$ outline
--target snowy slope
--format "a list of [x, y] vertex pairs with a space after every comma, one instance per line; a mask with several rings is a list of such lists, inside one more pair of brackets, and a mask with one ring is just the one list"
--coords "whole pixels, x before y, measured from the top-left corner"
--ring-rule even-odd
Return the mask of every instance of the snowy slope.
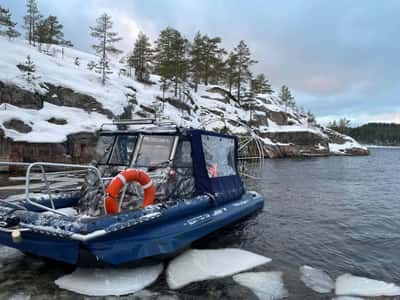
[[[142, 116], [143, 112], [154, 106], [162, 96], [158, 76], [152, 74], [151, 81], [155, 84], [144, 84], [126, 76], [118, 74], [121, 68], [127, 68], [118, 62], [117, 57], [111, 64], [113, 71], [105, 86], [101, 85], [99, 75], [87, 68], [87, 64], [91, 61], [98, 61], [94, 55], [71, 48], [64, 48], [64, 57], [59, 46], [51, 46], [50, 55], [39, 52], [37, 48], [31, 46], [24, 40], [18, 39], [11, 42], [0, 36], [0, 82], [11, 85], [15, 85], [22, 89], [43, 94], [49, 92], [42, 85], [46, 83], [71, 89], [76, 92], [91, 96], [106, 109], [110, 110], [115, 116], [120, 115], [128, 104], [127, 94], [135, 94], [137, 104], [133, 106], [133, 115]], [[200, 85], [197, 92], [191, 90], [189, 96], [184, 101], [184, 106], [189, 108], [189, 111], [178, 107], [174, 101], [164, 102], [162, 115], [182, 126], [200, 127], [202, 123], [209, 130], [226, 127], [235, 133], [246, 133], [246, 126], [240, 126], [237, 122], [248, 123], [251, 117], [261, 120], [258, 125], [259, 133], [272, 132], [308, 132], [326, 137], [321, 127], [308, 124], [306, 115], [290, 108], [285, 109], [276, 97], [268, 95], [257, 95], [250, 105], [251, 109], [241, 108], [237, 102], [227, 97], [225, 87], [207, 86]], [[89, 113], [80, 108], [72, 108], [44, 103], [43, 108], [39, 110], [22, 109], [11, 105], [0, 99], [0, 129], [4, 130], [5, 136], [17, 141], [40, 142], [63, 142], [69, 134], [84, 131], [94, 132], [101, 123], [106, 121], [107, 117], [98, 113]], [[40, 77], [32, 83], [28, 83], [16, 65], [24, 62], [29, 54], [36, 67], [35, 75]], [[24, 133], [5, 127], [3, 123], [14, 119], [21, 120], [32, 128], [32, 132]], [[271, 114], [285, 114], [289, 125], [282, 126], [278, 124], [271, 118]], [[64, 125], [51, 124], [47, 121], [52, 117], [65, 119], [68, 123]], [[262, 140], [267, 144], [274, 144], [265, 135]], [[174, 99], [172, 91], [167, 91], [165, 97]], [[78, 56], [80, 65], [76, 66], [75, 61]], [[230, 122], [219, 121], [222, 117]]]

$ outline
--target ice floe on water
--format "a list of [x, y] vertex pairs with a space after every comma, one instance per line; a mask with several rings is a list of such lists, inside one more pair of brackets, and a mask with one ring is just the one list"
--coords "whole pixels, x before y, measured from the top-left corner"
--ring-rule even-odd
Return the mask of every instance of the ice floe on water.
[[332, 299], [333, 300], [364, 300], [363, 298], [350, 296], [339, 296]]
[[1, 246], [0, 249], [0, 268], [1, 268], [6, 265], [16, 261], [23, 258], [24, 256], [24, 254], [18, 250], [9, 247]]
[[393, 296], [400, 295], [400, 287], [394, 284], [362, 277], [355, 276], [350, 274], [343, 274], [336, 279], [336, 284], [335, 293], [338, 295], [343, 295], [366, 296]]
[[305, 265], [305, 266], [300, 267], [301, 279], [305, 285], [314, 291], [320, 293], [328, 293], [332, 291], [335, 287], [335, 283], [327, 273], [322, 270]]
[[226, 249], [204, 250], [189, 250], [185, 252], [171, 261], [167, 269], [167, 283], [171, 289], [177, 289], [193, 282], [229, 276], [261, 265], [270, 262], [271, 259], [260, 255], [243, 250], [227, 248]]
[[248, 272], [239, 274], [233, 276], [233, 279], [238, 283], [252, 290], [255, 295], [261, 300], [269, 300], [280, 299], [288, 296], [288, 292], [284, 285], [282, 278], [282, 272]]
[[20, 293], [19, 293], [12, 295], [6, 299], [10, 300], [30, 300], [31, 298], [31, 296], [26, 294], [22, 292]]
[[60, 288], [81, 294], [92, 296], [106, 296], [113, 295], [117, 296], [129, 294], [137, 292], [143, 289], [156, 281], [156, 280], [163, 270], [163, 264], [159, 264], [157, 265], [140, 267], [132, 269], [91, 269], [79, 268], [72, 273], [56, 280], [55, 282]]

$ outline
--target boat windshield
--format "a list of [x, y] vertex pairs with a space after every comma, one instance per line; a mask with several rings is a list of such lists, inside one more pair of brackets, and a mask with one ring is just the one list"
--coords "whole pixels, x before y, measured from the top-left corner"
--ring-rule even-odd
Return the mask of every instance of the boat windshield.
[[122, 165], [126, 166], [130, 165], [131, 157], [134, 150], [136, 144], [137, 136], [135, 135], [103, 135], [105, 136], [100, 136], [96, 147], [96, 155], [98, 164]]
[[121, 136], [117, 136], [109, 161], [110, 166], [111, 165], [124, 165], [126, 166], [130, 164], [132, 154], [134, 150], [136, 144], [137, 136], [127, 135], [119, 135]]
[[99, 164], [107, 164], [110, 152], [111, 152], [112, 148], [115, 138], [115, 136], [105, 135], [99, 137], [96, 147], [96, 159]]
[[136, 165], [140, 167], [153, 167], [164, 163], [169, 161], [174, 139], [174, 136], [148, 135], [144, 135], [142, 143], [138, 155]]

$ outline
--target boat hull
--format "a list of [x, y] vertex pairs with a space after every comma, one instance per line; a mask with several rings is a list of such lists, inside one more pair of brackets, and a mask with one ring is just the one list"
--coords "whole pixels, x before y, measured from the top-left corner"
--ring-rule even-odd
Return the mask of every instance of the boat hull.
[[202, 203], [181, 204], [167, 210], [161, 217], [133, 226], [112, 232], [88, 241], [79, 241], [69, 238], [59, 238], [39, 232], [22, 232], [22, 242], [16, 243], [12, 240], [10, 233], [0, 232], [0, 243], [28, 253], [72, 264], [89, 265], [93, 264], [118, 265], [133, 263], [143, 260], [161, 256], [166, 256], [176, 253], [189, 246], [193, 242], [225, 226], [236, 222], [262, 208], [265, 200], [258, 194], [254, 192], [247, 192], [236, 200], [218, 204], [209, 200]]

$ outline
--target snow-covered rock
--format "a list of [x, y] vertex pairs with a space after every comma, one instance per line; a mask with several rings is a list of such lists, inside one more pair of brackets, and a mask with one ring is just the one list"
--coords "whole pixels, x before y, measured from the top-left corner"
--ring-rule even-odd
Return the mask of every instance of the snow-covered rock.
[[[113, 71], [104, 87], [100, 82], [100, 76], [86, 67], [89, 62], [98, 60], [96, 56], [68, 47], [62, 50], [61, 46], [51, 45], [49, 54], [42, 53], [22, 39], [8, 40], [4, 37], [0, 37], [0, 135], [15, 141], [26, 141], [30, 143], [58, 143], [65, 142], [68, 135], [80, 132], [93, 132], [113, 115], [118, 116], [129, 111], [137, 118], [153, 110], [155, 104], [159, 104], [163, 95], [158, 75], [150, 75], [151, 84], [144, 84], [124, 75], [119, 75], [119, 70], [126, 67], [116, 59], [110, 64]], [[293, 108], [284, 106], [275, 95], [259, 94], [251, 99], [243, 99], [241, 106], [223, 86], [211, 85], [199, 85], [197, 92], [189, 90], [185, 99], [177, 100], [172, 91], [166, 91], [163, 106], [162, 115], [180, 126], [197, 128], [203, 126], [208, 130], [227, 129], [236, 134], [246, 134], [250, 120], [257, 134], [265, 145], [265, 155], [271, 157], [327, 155], [329, 139], [321, 127], [309, 122], [307, 115]], [[30, 83], [25, 80], [17, 65], [24, 62], [29, 54], [35, 65], [37, 79]], [[21, 133], [11, 126], [4, 126], [10, 121], [22, 128], [28, 128]], [[340, 153], [340, 146], [335, 146], [336, 142], [330, 141], [333, 154]], [[75, 65], [75, 60], [79, 56], [80, 66]], [[359, 145], [346, 143], [345, 148]], [[25, 103], [29, 97], [33, 103]], [[8, 156], [0, 152], [0, 156]]]
[[228, 249], [202, 250], [189, 250], [185, 252], [171, 261], [167, 269], [167, 283], [171, 289], [178, 289], [188, 284], [193, 282], [229, 276], [261, 265], [270, 262], [272, 259], [240, 249]]
[[327, 293], [331, 292], [334, 288], [335, 283], [327, 273], [322, 270], [305, 265], [305, 266], [300, 267], [301, 279], [306, 286], [315, 291], [319, 293]]
[[343, 274], [336, 279], [335, 293], [338, 295], [366, 296], [395, 296], [400, 295], [400, 287], [394, 284], [362, 277], [356, 276], [349, 274]]
[[233, 279], [240, 284], [247, 287], [253, 291], [257, 296], [260, 300], [272, 300], [284, 298], [288, 296], [288, 292], [284, 285], [282, 278], [282, 272], [249, 272], [245, 273], [241, 273], [233, 276]]
[[[69, 107], [61, 107], [45, 102], [43, 108], [39, 110], [31, 109], [24, 109], [8, 104], [2, 105], [3, 109], [0, 108], [0, 125], [7, 121], [14, 119], [22, 121], [33, 129], [29, 132], [25, 133], [17, 131], [13, 129], [5, 129], [6, 136], [15, 141], [26, 141], [34, 143], [41, 143], [45, 142], [52, 143], [57, 143], [64, 142], [69, 134], [75, 133], [80, 131], [91, 132], [98, 130], [99, 126], [108, 120], [107, 117], [98, 113], [88, 113], [81, 109]], [[55, 117], [65, 119], [68, 123], [64, 125], [51, 124], [48, 120]]]
[[77, 293], [92, 296], [106, 296], [113, 295], [117, 296], [135, 293], [143, 289], [156, 281], [156, 280], [163, 270], [163, 264], [159, 264], [157, 265], [140, 267], [132, 269], [91, 269], [79, 268], [72, 273], [64, 276], [56, 280], [55, 283], [61, 288]]

